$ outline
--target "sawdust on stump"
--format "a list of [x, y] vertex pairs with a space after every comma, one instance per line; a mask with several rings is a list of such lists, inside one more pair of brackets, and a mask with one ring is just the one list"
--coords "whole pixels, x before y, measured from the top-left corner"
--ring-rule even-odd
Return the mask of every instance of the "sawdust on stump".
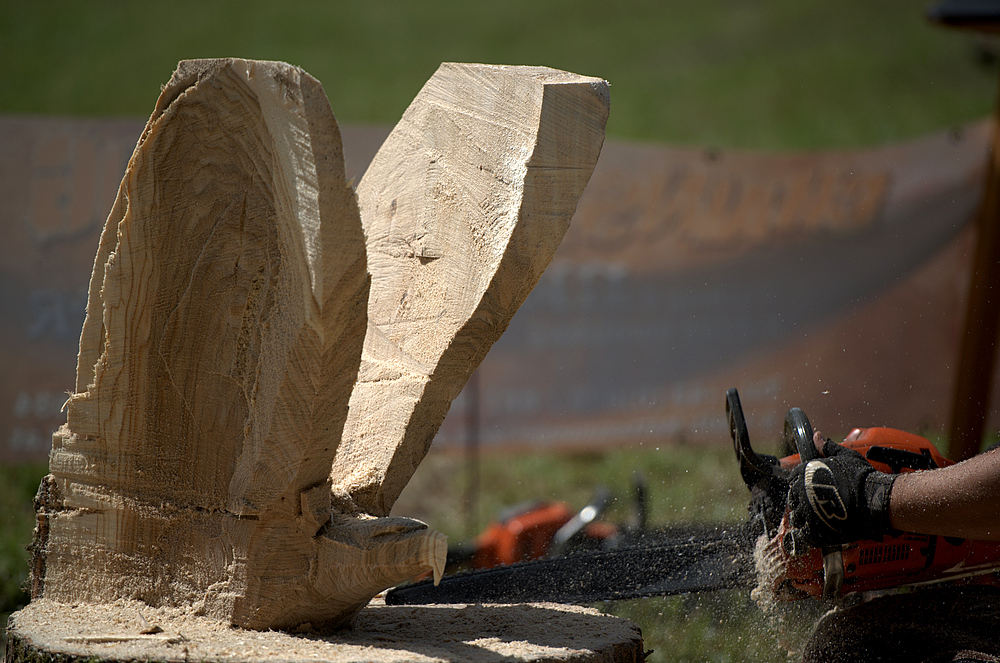
[[179, 609], [153, 608], [139, 602], [123, 600], [110, 605], [79, 604], [71, 605], [40, 599], [11, 616], [8, 627], [7, 662], [105, 660], [274, 662], [283, 661], [389, 662], [406, 661], [642, 661], [643, 649], [641, 630], [631, 622], [602, 614], [594, 609], [556, 604], [388, 606], [379, 597], [359, 613], [352, 629], [320, 634], [303, 629], [298, 633], [246, 630]]

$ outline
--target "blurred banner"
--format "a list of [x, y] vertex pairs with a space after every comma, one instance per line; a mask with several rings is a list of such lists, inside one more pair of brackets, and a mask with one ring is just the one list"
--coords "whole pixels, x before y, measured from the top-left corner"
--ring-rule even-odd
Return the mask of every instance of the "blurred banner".
[[[988, 145], [989, 125], [982, 123], [905, 144], [845, 153], [770, 154], [678, 149], [607, 142], [590, 184], [552, 265], [479, 369], [478, 440], [486, 447], [728, 442], [723, 395], [729, 386], [739, 387], [753, 439], [776, 439], [787, 407], [801, 406], [819, 430], [841, 437], [853, 426], [888, 425], [919, 431], [942, 430], [947, 423], [969, 265], [970, 224], [978, 199]], [[65, 420], [60, 410], [74, 382], [78, 335], [83, 321], [89, 279], [101, 229], [144, 122], [131, 120], [71, 120], [0, 117], [0, 390], [0, 461], [45, 459], [52, 432]], [[389, 129], [345, 126], [343, 133], [349, 178], [358, 180]], [[458, 447], [469, 437], [468, 394], [460, 395], [434, 444]]]
[[51, 444], [51, 433], [66, 419], [60, 410], [74, 384], [77, 348], [86, 307], [89, 280], [101, 230], [112, 205], [126, 165], [144, 124], [140, 121], [68, 121], [4, 118], [0, 119], [0, 342], [0, 457], [8, 459], [44, 459]]

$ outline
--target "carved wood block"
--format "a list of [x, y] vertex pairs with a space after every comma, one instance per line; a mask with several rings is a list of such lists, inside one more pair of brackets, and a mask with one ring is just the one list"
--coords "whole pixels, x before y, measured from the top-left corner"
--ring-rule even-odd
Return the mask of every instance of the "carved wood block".
[[350, 495], [362, 511], [386, 515], [428, 449], [451, 404], [535, 285], [557, 249], [600, 154], [610, 102], [606, 81], [541, 67], [515, 67], [445, 63], [424, 86], [373, 160], [357, 189], [367, 241], [372, 287], [368, 308], [369, 327], [359, 379], [351, 398], [350, 413], [332, 475], [335, 490]]
[[386, 517], [390, 507], [422, 458], [453, 399], [539, 278], [559, 242], [600, 152], [608, 109], [606, 82], [541, 68], [443, 65], [415, 100], [359, 185], [357, 198], [346, 181], [339, 130], [321, 85], [304, 71], [282, 63], [230, 59], [183, 61], [166, 85], [135, 149], [99, 244], [80, 345], [76, 388], [67, 405], [67, 423], [53, 437], [49, 474], [39, 491], [39, 523], [34, 544], [33, 596], [65, 602], [107, 603], [132, 598], [153, 606], [173, 606], [252, 629], [345, 626], [377, 592], [426, 570], [442, 571], [446, 549], [444, 537], [416, 520]]

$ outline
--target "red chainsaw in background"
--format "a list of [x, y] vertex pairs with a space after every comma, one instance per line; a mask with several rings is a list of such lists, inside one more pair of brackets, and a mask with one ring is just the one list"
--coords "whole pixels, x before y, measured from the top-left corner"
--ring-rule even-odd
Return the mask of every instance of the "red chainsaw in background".
[[587, 506], [575, 513], [566, 502], [540, 500], [516, 506], [503, 512], [473, 541], [449, 546], [446, 572], [456, 568], [486, 569], [545, 557], [565, 554], [572, 551], [605, 547], [619, 535], [619, 527], [609, 522], [598, 520], [609, 502], [609, 492], [602, 486]]
[[596, 488], [589, 502], [582, 509], [574, 510], [567, 502], [551, 500], [534, 500], [505, 509], [472, 541], [449, 544], [446, 572], [473, 569], [485, 569], [548, 557], [556, 557], [587, 551], [614, 548], [650, 534], [647, 530], [648, 511], [646, 481], [640, 472], [633, 473], [631, 489], [633, 512], [628, 522], [616, 523], [601, 519], [613, 499], [610, 490], [602, 484]]
[[[785, 417], [783, 434], [784, 458], [761, 454], [752, 449], [737, 389], [730, 389], [726, 395], [727, 418], [741, 475], [751, 493], [748, 522], [741, 525], [640, 530], [633, 536], [614, 535], [593, 538], [602, 548], [553, 557], [567, 549], [564, 543], [552, 546], [553, 536], [539, 533], [545, 528], [525, 527], [526, 522], [502, 533], [503, 521], [496, 524], [479, 539], [479, 559], [492, 562], [516, 559], [521, 563], [446, 575], [436, 588], [428, 580], [390, 590], [386, 602], [398, 604], [440, 603], [537, 602], [582, 603], [765, 585], [778, 599], [791, 600], [812, 597], [837, 598], [845, 594], [945, 582], [996, 582], [995, 572], [1000, 571], [1000, 543], [902, 532], [822, 550], [807, 546], [799, 530], [790, 527], [787, 497], [791, 469], [820, 455], [814, 447], [812, 426], [803, 411], [793, 407]], [[860, 453], [878, 470], [895, 473], [928, 470], [952, 464], [925, 438], [885, 427], [853, 430], [844, 445]], [[543, 511], [528, 511], [534, 521], [544, 520]], [[577, 540], [586, 527], [574, 526], [572, 530]]]

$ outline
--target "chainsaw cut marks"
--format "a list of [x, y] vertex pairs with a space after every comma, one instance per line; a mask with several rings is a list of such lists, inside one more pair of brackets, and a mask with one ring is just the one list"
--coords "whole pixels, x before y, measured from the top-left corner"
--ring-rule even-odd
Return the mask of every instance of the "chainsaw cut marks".
[[[54, 436], [50, 476], [42, 496], [47, 529], [36, 544], [44, 574], [36, 579], [38, 595], [68, 601], [137, 598], [153, 605], [192, 605], [202, 612], [253, 628], [292, 627], [306, 620], [318, 625], [343, 623], [379, 589], [433, 567], [444, 541], [421, 523], [404, 519], [333, 521], [329, 472], [346, 417], [365, 332], [368, 283], [363, 233], [354, 196], [345, 181], [339, 132], [321, 85], [302, 70], [281, 63], [217, 60], [183, 62], [163, 91], [132, 158], [101, 241], [91, 285], [87, 319], [81, 339], [76, 393], [69, 399], [67, 424]], [[343, 564], [353, 569], [345, 581]]]
[[425, 85], [373, 160], [357, 190], [367, 241], [372, 287], [368, 308], [369, 326], [359, 378], [351, 398], [350, 412], [332, 474], [334, 487], [368, 513], [386, 515], [428, 449], [451, 404], [537, 282], [561, 240], [600, 154], [610, 103], [605, 81], [541, 67], [514, 67], [444, 63]]
[[446, 539], [416, 520], [388, 516], [389, 509], [424, 454], [448, 407], [542, 273], [563, 234], [600, 151], [608, 109], [606, 82], [542, 68], [444, 64], [414, 102], [362, 181], [358, 200], [346, 181], [339, 130], [321, 85], [304, 71], [282, 63], [230, 59], [183, 61], [163, 91], [133, 154], [100, 241], [80, 345], [76, 388], [67, 405], [67, 423], [53, 437], [49, 475], [41, 485], [33, 561], [33, 597], [73, 603], [139, 600], [153, 606], [174, 606], [254, 629], [346, 626], [375, 593], [428, 570], [439, 578], [445, 562]]

